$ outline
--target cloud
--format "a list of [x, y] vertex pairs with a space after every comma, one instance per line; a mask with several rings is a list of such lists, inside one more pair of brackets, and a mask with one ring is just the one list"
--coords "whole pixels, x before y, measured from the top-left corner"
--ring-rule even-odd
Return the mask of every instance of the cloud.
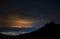
[[27, 18], [24, 19], [19, 17], [18, 15], [10, 15], [5, 18], [0, 18], [1, 23], [0, 21], [0, 27], [4, 27], [17, 28], [29, 28], [33, 27], [34, 23], [35, 25], [35, 20], [31, 20]]

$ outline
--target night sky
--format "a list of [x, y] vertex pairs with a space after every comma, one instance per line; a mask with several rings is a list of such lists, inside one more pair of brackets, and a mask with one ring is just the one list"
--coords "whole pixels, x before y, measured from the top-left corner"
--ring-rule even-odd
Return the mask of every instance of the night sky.
[[[37, 20], [41, 21], [36, 24], [39, 24], [40, 22], [40, 25], [36, 25], [34, 26], [38, 26], [46, 24], [46, 23], [51, 21], [55, 21], [55, 22], [60, 24], [60, 4], [58, 0], [3, 0], [1, 1], [0, 2], [0, 18], [4, 18], [4, 20], [5, 20], [7, 16], [12, 15], [16, 15], [16, 13], [19, 17], [29, 19]], [[33, 27], [32, 29], [34, 29]], [[31, 30], [30, 29], [30, 31], [31, 31]]]
[[60, 9], [58, 0], [20, 0], [22, 1], [18, 0], [9, 0], [11, 1], [6, 0], [2, 0], [1, 2], [0, 0], [0, 15], [1, 13], [4, 17], [4, 15], [14, 14], [18, 13], [20, 16], [25, 17], [33, 17], [34, 18], [48, 20], [46, 19], [50, 20], [54, 20], [59, 21], [56, 23], [59, 23], [60, 21], [60, 17], [59, 19], [60, 15]]

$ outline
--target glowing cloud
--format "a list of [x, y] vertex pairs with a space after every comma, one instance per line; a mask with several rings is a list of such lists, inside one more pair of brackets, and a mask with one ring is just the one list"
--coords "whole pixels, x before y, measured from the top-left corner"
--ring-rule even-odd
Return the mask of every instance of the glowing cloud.
[[9, 25], [8, 23], [8, 27], [15, 28], [29, 28], [33, 27], [33, 26], [35, 23], [35, 21], [30, 21], [26, 19], [22, 19], [17, 16], [9, 16], [10, 18], [8, 21]]
[[10, 16], [6, 16], [6, 18], [0, 18], [0, 27], [4, 27], [15, 28], [30, 28], [34, 26], [36, 22], [37, 21], [26, 18], [22, 18], [17, 15], [8, 15]]

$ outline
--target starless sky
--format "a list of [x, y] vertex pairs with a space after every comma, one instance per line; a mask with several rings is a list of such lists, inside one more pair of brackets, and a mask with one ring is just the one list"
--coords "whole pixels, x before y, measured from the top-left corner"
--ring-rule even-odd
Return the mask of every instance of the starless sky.
[[22, 18], [31, 18], [32, 20], [32, 18], [45, 21], [52, 21], [52, 20], [57, 22], [55, 23], [60, 23], [60, 9], [59, 5], [60, 7], [58, 0], [1, 0], [0, 3], [0, 17], [7, 17], [8, 15], [12, 15], [17, 14]]
[[[24, 32], [25, 34], [26, 32], [31, 32], [37, 29], [42, 27], [42, 24], [44, 26], [47, 22], [50, 22], [50, 21], [55, 21], [55, 22], [60, 24], [60, 3], [59, 0], [0, 0], [0, 31], [2, 33], [1, 31], [3, 31], [3, 33], [5, 33], [5, 34], [10, 34], [10, 35], [13, 35], [13, 34], [16, 35], [16, 31], [19, 31], [19, 32], [17, 32], [17, 34], [22, 34]], [[31, 23], [33, 23], [38, 20], [38, 23], [34, 25], [35, 27], [31, 27], [32, 26]], [[30, 25], [31, 28], [27, 28], [26, 27], [25, 28], [23, 27], [22, 29], [21, 26], [27, 25], [27, 26]], [[19, 25], [20, 28], [19, 29], [14, 29], [14, 28], [7, 28], [11, 26], [11, 27], [15, 27], [18, 28], [17, 25]], [[30, 20], [30, 21], [24, 21], [25, 18], [26, 20]], [[12, 16], [12, 18], [10, 19], [9, 16]], [[16, 15], [18, 16], [18, 18], [16, 18]], [[10, 32], [12, 32], [13, 31], [13, 33], [10, 34]], [[11, 20], [11, 19], [14, 19], [14, 20]], [[15, 26], [12, 26], [12, 25], [15, 25]], [[3, 26], [2, 29], [1, 26]], [[17, 21], [16, 19], [18, 19]], [[20, 19], [22, 19], [21, 21]], [[27, 25], [27, 23], [29, 24]], [[7, 25], [9, 25], [8, 27]], [[6, 28], [4, 28], [6, 26]], [[9, 31], [9, 33], [7, 31]], [[10, 22], [8, 23], [8, 22]], [[10, 25], [10, 24], [12, 24]], [[22, 25], [20, 26], [20, 25]], [[33, 21], [32, 20], [33, 20]], [[32, 21], [32, 22], [31, 21]], [[34, 22], [33, 22], [34, 21]], [[7, 25], [6, 24], [7, 24]], [[16, 25], [15, 24], [16, 24]], [[15, 32], [14, 32], [15, 31]], [[15, 33], [15, 34], [14, 34]]]

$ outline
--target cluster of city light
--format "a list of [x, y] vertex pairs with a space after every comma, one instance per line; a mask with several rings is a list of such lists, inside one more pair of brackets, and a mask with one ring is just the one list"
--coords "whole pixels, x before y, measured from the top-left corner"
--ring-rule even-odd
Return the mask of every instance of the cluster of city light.
[[22, 31], [16, 32], [17, 31], [14, 32], [10, 31], [8, 32], [0, 32], [1, 33], [7, 35], [13, 35], [14, 36], [22, 34], [29, 33], [27, 32]]

